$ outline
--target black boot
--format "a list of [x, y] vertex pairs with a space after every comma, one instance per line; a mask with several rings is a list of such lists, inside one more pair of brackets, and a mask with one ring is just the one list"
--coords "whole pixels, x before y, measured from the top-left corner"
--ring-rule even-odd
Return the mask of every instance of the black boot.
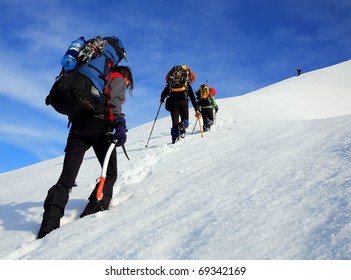
[[102, 200], [99, 201], [95, 200], [90, 200], [88, 204], [86, 206], [83, 212], [81, 213], [80, 218], [82, 218], [85, 216], [90, 215], [96, 213], [100, 211], [102, 211], [106, 210], [106, 209]]
[[44, 237], [49, 233], [54, 230], [60, 227], [60, 220], [63, 215], [61, 209], [54, 205], [50, 205], [52, 206], [48, 206], [43, 215], [43, 220], [37, 237], [40, 239]]
[[44, 202], [44, 209], [45, 209], [42, 222], [41, 227], [38, 234], [38, 238], [42, 238], [55, 229], [60, 228], [60, 219], [64, 214], [64, 209], [69, 197], [69, 193], [71, 188], [60, 184], [57, 184], [49, 189], [47, 196]]
[[185, 121], [181, 121], [178, 126], [179, 132], [180, 137], [183, 138], [186, 136], [186, 126], [184, 122]]
[[215, 123], [211, 120], [207, 119], [204, 123], [203, 127], [203, 131], [205, 132], [210, 130], [212, 125]]
[[177, 126], [173, 126], [171, 130], [172, 142], [173, 144], [177, 142], [178, 141], [180, 137], [179, 132], [179, 127]]

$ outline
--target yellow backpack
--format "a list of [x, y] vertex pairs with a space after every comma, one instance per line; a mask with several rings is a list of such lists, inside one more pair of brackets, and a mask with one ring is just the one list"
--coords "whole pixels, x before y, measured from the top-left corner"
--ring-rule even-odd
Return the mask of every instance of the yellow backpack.
[[188, 83], [192, 83], [196, 80], [196, 76], [192, 71], [192, 70], [185, 65], [180, 65], [182, 66], [174, 66], [168, 73], [166, 77], [166, 83], [168, 83], [172, 92], [178, 92], [183, 91], [187, 89], [187, 85]]
[[209, 97], [210, 93], [210, 87], [209, 89], [208, 85], [204, 84], [202, 85], [201, 85], [199, 89], [197, 94], [199, 99], [207, 99], [205, 98]]

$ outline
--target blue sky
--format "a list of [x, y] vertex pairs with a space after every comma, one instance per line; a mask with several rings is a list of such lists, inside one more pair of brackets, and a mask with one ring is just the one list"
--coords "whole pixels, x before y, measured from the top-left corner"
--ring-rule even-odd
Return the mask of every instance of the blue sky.
[[[42, 0], [28, 2], [24, 0], [0, 0], [0, 34], [1, 38], [0, 51], [0, 173], [5, 172], [62, 155], [68, 132], [66, 118], [58, 114], [50, 107], [45, 106], [44, 101], [60, 68], [60, 61], [70, 42], [81, 36], [89, 37], [117, 35], [123, 42], [127, 50], [129, 63], [121, 63], [130, 66], [134, 74], [135, 86], [134, 97], [129, 97], [124, 108], [129, 129], [154, 120], [158, 107], [160, 94], [165, 85], [165, 75], [173, 65], [186, 64], [197, 74], [197, 80], [193, 86], [195, 90], [207, 80], [217, 91], [217, 98], [225, 98], [243, 94], [296, 75], [296, 68], [301, 67], [304, 73], [351, 59], [351, 2], [347, 0], [266, 0], [262, 1], [244, 0], [203, 0], [180, 0], [176, 1], [162, 0], [97, 1], [81, 0], [74, 1]], [[162, 109], [159, 117], [167, 116], [168, 112]]]

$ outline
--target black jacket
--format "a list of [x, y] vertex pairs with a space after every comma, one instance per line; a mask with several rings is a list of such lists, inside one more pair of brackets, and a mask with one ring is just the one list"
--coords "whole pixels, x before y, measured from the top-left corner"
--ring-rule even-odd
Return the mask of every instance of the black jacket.
[[190, 84], [188, 82], [187, 89], [188, 90], [177, 92], [175, 92], [171, 91], [169, 85], [167, 84], [161, 94], [161, 99], [159, 100], [163, 103], [166, 98], [170, 98], [170, 100], [178, 100], [185, 99], [189, 100], [189, 97], [195, 111], [198, 111], [198, 105], [197, 105], [195, 96], [192, 88]]

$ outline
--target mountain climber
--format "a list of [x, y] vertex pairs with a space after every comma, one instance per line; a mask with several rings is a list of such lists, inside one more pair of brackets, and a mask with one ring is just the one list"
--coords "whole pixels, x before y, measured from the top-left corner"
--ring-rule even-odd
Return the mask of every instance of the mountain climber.
[[[49, 189], [44, 204], [44, 211], [42, 223], [38, 234], [38, 238], [42, 238], [52, 231], [60, 226], [60, 220], [64, 213], [65, 207], [68, 201], [70, 192], [75, 185], [75, 181], [82, 163], [85, 152], [92, 146], [96, 156], [101, 166], [111, 141], [117, 141], [117, 146], [125, 145], [126, 139], [126, 126], [125, 117], [122, 111], [122, 105], [125, 101], [126, 89], [131, 95], [134, 86], [132, 73], [129, 67], [123, 66], [116, 65], [109, 69], [110, 74], [103, 78], [108, 81], [104, 91], [107, 99], [103, 102], [88, 115], [78, 116], [73, 119], [66, 145], [62, 172], [56, 184]], [[101, 78], [101, 70], [95, 66], [107, 65], [107, 60], [111, 60], [117, 63], [123, 58], [119, 56], [118, 51], [110, 51], [112, 57], [104, 56], [100, 56], [91, 61], [96, 68], [90, 66], [89, 62], [81, 66], [80, 70], [74, 79], [71, 90], [78, 91], [90, 91], [99, 86], [93, 82], [100, 82]], [[97, 183], [95, 188], [89, 197], [89, 201], [80, 217], [108, 209], [113, 193], [113, 186], [117, 179], [117, 164], [116, 151], [114, 148], [109, 162], [104, 187], [104, 196], [99, 202], [96, 198]]]
[[208, 84], [202, 84], [196, 92], [196, 96], [197, 102], [198, 105], [202, 116], [203, 122], [203, 131], [209, 131], [214, 123], [214, 115], [213, 110], [215, 111], [215, 115], [218, 112], [219, 108], [216, 102], [215, 97], [216, 92], [215, 88], [210, 88], [206, 85]]
[[171, 135], [173, 145], [180, 137], [184, 138], [186, 133], [186, 129], [189, 124], [189, 109], [188, 107], [189, 97], [191, 102], [196, 113], [196, 117], [199, 117], [200, 115], [193, 90], [191, 85], [196, 79], [196, 77], [192, 70], [184, 65], [179, 66], [175, 66], [167, 73], [166, 78], [166, 85], [164, 89], [161, 94], [160, 103], [164, 102], [167, 97], [166, 108], [170, 113], [172, 121]]

